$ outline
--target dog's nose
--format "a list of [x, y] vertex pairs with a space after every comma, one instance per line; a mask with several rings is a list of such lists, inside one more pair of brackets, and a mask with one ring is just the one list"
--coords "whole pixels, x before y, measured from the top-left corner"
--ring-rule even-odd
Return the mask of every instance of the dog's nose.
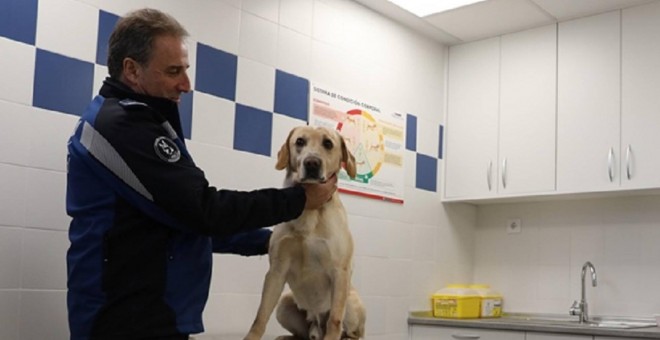
[[322, 163], [320, 158], [316, 157], [307, 157], [303, 162], [303, 163], [305, 170], [306, 176], [304, 177], [311, 178], [319, 178], [320, 174], [321, 166]]

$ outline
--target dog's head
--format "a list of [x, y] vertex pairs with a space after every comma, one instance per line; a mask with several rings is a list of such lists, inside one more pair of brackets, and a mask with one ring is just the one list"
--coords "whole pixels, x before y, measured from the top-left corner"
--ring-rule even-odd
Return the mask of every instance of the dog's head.
[[321, 127], [301, 126], [293, 129], [278, 153], [278, 158], [275, 169], [280, 170], [287, 169], [287, 179], [290, 183], [323, 182], [339, 171], [343, 164], [348, 174], [353, 179], [356, 175], [355, 158], [347, 148], [342, 136], [336, 131]]

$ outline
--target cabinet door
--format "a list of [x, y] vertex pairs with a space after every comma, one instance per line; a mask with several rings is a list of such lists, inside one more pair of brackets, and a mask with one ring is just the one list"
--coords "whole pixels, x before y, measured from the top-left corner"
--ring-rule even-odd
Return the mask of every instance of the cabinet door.
[[622, 178], [621, 183], [623, 188], [639, 188], [660, 187], [660, 159], [658, 149], [660, 141], [660, 2], [633, 8], [623, 11], [622, 18], [622, 141], [623, 160], [621, 168]]
[[584, 335], [570, 335], [562, 334], [544, 333], [540, 333], [526, 332], [526, 340], [592, 340], [593, 338], [592, 336]]
[[620, 131], [620, 12], [616, 11], [595, 16], [559, 23], [558, 30], [558, 99], [557, 142], [557, 190], [561, 192], [582, 192], [612, 190], [619, 187]]
[[499, 68], [500, 37], [451, 47], [449, 51], [448, 79], [447, 149], [445, 175], [445, 198], [467, 197], [473, 198], [493, 196], [496, 191], [497, 151]]
[[429, 326], [415, 325], [411, 327], [411, 339], [414, 340], [525, 340], [525, 332], [490, 330], [467, 328], [459, 328], [435, 326]]
[[556, 24], [535, 29], [501, 36], [501, 53], [499, 133], [499, 162], [498, 193], [520, 193], [549, 192], [555, 190], [556, 127], [556, 101], [557, 37]]

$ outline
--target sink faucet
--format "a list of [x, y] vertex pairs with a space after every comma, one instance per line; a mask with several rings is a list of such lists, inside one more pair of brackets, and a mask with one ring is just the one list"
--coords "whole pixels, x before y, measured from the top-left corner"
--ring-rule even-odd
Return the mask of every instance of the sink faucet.
[[587, 269], [589, 269], [591, 273], [592, 286], [595, 287], [597, 286], [597, 278], [595, 268], [591, 262], [587, 261], [584, 264], [581, 271], [581, 301], [574, 301], [569, 311], [570, 315], [579, 315], [579, 323], [585, 323], [589, 322], [588, 311], [588, 306], [586, 298], [585, 278]]

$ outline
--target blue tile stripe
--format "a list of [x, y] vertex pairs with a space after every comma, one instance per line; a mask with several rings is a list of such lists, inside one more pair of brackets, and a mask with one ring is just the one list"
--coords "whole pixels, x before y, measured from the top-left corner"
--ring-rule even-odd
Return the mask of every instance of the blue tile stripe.
[[272, 128], [273, 120], [273, 116], [272, 112], [262, 110], [248, 106], [236, 103], [234, 133], [234, 149], [267, 156], [271, 155]]
[[434, 157], [428, 156], [418, 153], [416, 155], [416, 188], [425, 190], [430, 191], [437, 191], [437, 170], [438, 160]]
[[[84, 61], [68, 57], [42, 49], [37, 49], [36, 56], [33, 95], [33, 106], [75, 115], [79, 115], [89, 103], [92, 93], [94, 78], [94, 63], [106, 66], [108, 49], [107, 43], [113, 28], [120, 16], [99, 9], [98, 18], [97, 47], [95, 61]], [[273, 114], [277, 113], [305, 122], [309, 119], [310, 80], [276, 69], [275, 76], [274, 112], [266, 111], [235, 103], [234, 149], [270, 157], [273, 122]], [[196, 81], [193, 88], [198, 91], [235, 102], [237, 75], [238, 56], [197, 42]], [[0, 0], [0, 36], [28, 44], [34, 45], [36, 38], [38, 0]], [[439, 146], [437, 158], [417, 152], [418, 118], [412, 114], [406, 114], [406, 149], [415, 153], [416, 159], [415, 188], [431, 191], [437, 191], [437, 174], [439, 160], [443, 158], [443, 143], [444, 127], [439, 125]], [[194, 115], [193, 92], [182, 95], [180, 109], [183, 132], [186, 139], [191, 138]]]
[[28, 44], [35, 45], [36, 35], [37, 16], [38, 6], [38, 0], [0, 0], [0, 36]]
[[195, 90], [233, 101], [235, 101], [236, 91], [237, 71], [238, 57], [234, 55], [201, 43], [197, 43], [196, 77]]
[[275, 82], [274, 112], [305, 121], [308, 121], [309, 113], [310, 82], [308, 80], [276, 69]]
[[439, 125], [439, 132], [438, 151], [438, 159], [443, 159], [443, 145], [444, 127], [443, 125]]
[[185, 139], [191, 139], [192, 127], [193, 111], [193, 107], [194, 101], [193, 90], [192, 92], [181, 94], [181, 101], [179, 104], [179, 110], [182, 127], [183, 133]]
[[93, 94], [94, 64], [54, 53], [37, 48], [33, 93], [33, 106], [51, 110], [63, 112], [79, 116], [89, 104]]
[[107, 66], [108, 48], [108, 44], [111, 33], [120, 17], [114, 14], [100, 10], [99, 13], [97, 41], [96, 64]]
[[417, 145], [417, 117], [411, 114], [407, 114], [406, 119], [406, 149], [412, 151], [416, 151]]

